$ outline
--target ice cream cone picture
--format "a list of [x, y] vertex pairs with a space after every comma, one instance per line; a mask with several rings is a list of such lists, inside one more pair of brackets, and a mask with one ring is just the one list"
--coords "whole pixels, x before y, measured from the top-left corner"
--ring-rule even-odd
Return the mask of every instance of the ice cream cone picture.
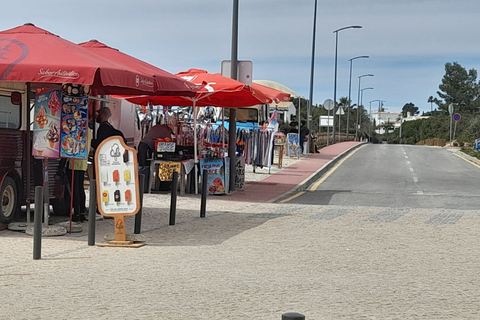
[[50, 114], [55, 117], [57, 112], [58, 111], [62, 108], [58, 99], [57, 93], [55, 91], [51, 93], [50, 98], [48, 105], [49, 111], [50, 109]]
[[47, 133], [46, 137], [49, 143], [50, 148], [54, 148], [54, 147], [56, 143], [59, 139], [59, 137], [57, 125], [54, 121], [50, 124], [50, 128], [48, 132]]
[[47, 142], [45, 136], [41, 135], [38, 135], [34, 143], [33, 148], [36, 153], [32, 154], [35, 156], [43, 156], [43, 152], [47, 146]]
[[47, 119], [45, 108], [42, 106], [41, 106], [37, 115], [35, 118], [35, 120], [37, 123], [39, 129], [43, 129], [44, 127], [48, 122], [48, 117]]

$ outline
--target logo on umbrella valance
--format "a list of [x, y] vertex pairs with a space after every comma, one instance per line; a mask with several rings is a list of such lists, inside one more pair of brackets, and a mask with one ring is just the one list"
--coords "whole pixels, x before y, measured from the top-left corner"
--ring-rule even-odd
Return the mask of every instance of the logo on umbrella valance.
[[80, 76], [78, 72], [72, 70], [72, 71], [61, 70], [61, 69], [55, 71], [51, 71], [50, 69], [43, 70], [45, 69], [41, 68], [38, 74], [39, 74], [41, 78], [46, 77], [54, 77], [66, 79], [78, 79]]

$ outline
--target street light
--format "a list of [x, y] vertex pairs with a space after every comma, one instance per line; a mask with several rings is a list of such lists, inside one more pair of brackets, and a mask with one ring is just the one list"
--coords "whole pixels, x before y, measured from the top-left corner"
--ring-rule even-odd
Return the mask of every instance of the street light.
[[356, 118], [356, 124], [355, 137], [355, 141], [358, 141], [358, 133], [359, 117], [360, 99], [361, 77], [371, 76], [375, 76], [372, 74], [365, 74], [358, 77], [359, 81], [358, 88], [357, 107]]
[[[334, 109], [332, 110], [335, 110], [336, 102], [337, 79], [337, 62], [338, 42], [338, 32], [346, 29], [355, 28], [362, 28], [362, 26], [358, 26], [357, 25], [353, 26], [349, 26], [338, 29], [334, 31], [336, 38], [335, 47], [335, 55], [334, 76], [334, 95], [333, 99], [334, 103]], [[332, 138], [332, 142], [335, 143], [335, 125], [333, 122], [333, 127], [332, 132], [333, 136]], [[339, 114], [339, 125], [340, 123], [340, 112]], [[340, 134], [340, 129], [339, 132]]]
[[349, 117], [351, 105], [351, 87], [352, 69], [352, 61], [356, 59], [363, 58], [369, 58], [369, 56], [359, 56], [349, 59], [350, 63], [349, 83], [349, 85], [348, 102], [347, 113], [347, 119], [346, 134], [346, 138], [348, 142], [349, 134]]
[[363, 106], [363, 91], [368, 90], [372, 90], [375, 88], [371, 87], [366, 87], [368, 88], [364, 88], [360, 90], [361, 92], [361, 94], [360, 105]]
[[[314, 65], [315, 49], [316, 27], [317, 5], [317, 0], [315, 0], [314, 8], [313, 29], [312, 46], [311, 65], [310, 84], [309, 101], [307, 105], [307, 127], [311, 132], [310, 118], [311, 108], [313, 101], [313, 92], [314, 70]], [[298, 121], [302, 120], [299, 117]]]

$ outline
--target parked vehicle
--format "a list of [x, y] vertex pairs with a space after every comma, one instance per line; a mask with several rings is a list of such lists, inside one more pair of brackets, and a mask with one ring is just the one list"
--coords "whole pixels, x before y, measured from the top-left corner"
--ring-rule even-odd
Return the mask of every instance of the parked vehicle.
[[2, 198], [0, 209], [0, 223], [7, 224], [17, 219], [24, 220], [19, 214], [21, 206], [25, 205], [29, 208], [30, 203], [34, 200], [34, 185], [43, 185], [44, 173], [49, 177], [49, 199], [56, 214], [64, 214], [69, 211], [63, 198], [65, 186], [54, 178], [58, 169], [59, 159], [35, 159], [31, 155], [32, 134], [30, 128], [30, 120], [31, 104], [27, 96], [27, 84], [18, 82], [0, 82], [0, 194]]

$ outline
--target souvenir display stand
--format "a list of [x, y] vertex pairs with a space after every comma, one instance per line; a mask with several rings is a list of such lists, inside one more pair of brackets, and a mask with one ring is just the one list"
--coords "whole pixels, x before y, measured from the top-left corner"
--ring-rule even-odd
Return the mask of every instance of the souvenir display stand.
[[299, 137], [298, 133], [288, 133], [287, 136], [287, 155], [291, 157], [294, 156], [299, 156], [299, 150], [300, 152], [299, 143]]
[[140, 201], [137, 158], [136, 150], [127, 146], [120, 136], [112, 136], [101, 142], [96, 151], [95, 156], [95, 160], [97, 196], [97, 206], [99, 211], [102, 215], [114, 217], [115, 237], [115, 241], [110, 241], [105, 246], [132, 246], [137, 247], [145, 244], [126, 240], [125, 216], [131, 216], [137, 214], [140, 209]]
[[[272, 165], [277, 165], [279, 169], [280, 168], [282, 167], [284, 150], [285, 146], [285, 134], [282, 132], [276, 132], [274, 136], [274, 161]], [[275, 161], [276, 157], [277, 161]]]

